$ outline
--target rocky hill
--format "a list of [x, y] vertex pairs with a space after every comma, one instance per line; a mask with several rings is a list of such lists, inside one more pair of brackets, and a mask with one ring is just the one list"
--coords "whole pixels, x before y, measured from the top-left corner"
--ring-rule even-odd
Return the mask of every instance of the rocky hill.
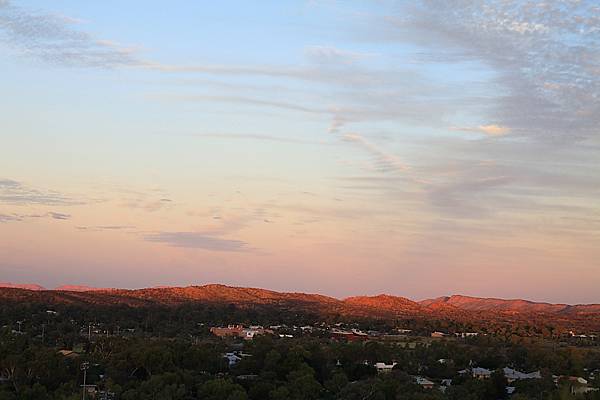
[[152, 288], [130, 290], [126, 289], [100, 289], [64, 286], [57, 290], [46, 290], [35, 286], [30, 289], [13, 286], [0, 288], [0, 302], [27, 302], [48, 304], [95, 305], [107, 306], [122, 305], [133, 307], [160, 306], [164, 307], [195, 304], [235, 305], [241, 307], [274, 307], [286, 311], [306, 312], [319, 315], [341, 315], [350, 317], [395, 318], [420, 318], [453, 320], [459, 322], [485, 324], [490, 321], [494, 322], [513, 323], [532, 321], [543, 323], [551, 323], [564, 328], [600, 329], [600, 304], [575, 305], [539, 303], [523, 300], [512, 300], [481, 298], [456, 295], [417, 302], [401, 297], [386, 295], [350, 297], [342, 300], [318, 294], [288, 293], [256, 288], [234, 287], [215, 284], [200, 286]]

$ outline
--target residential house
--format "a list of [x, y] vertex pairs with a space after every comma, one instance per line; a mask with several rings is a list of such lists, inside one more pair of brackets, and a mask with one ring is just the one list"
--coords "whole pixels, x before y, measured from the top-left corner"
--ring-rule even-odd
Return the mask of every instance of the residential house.
[[426, 378], [418, 376], [415, 378], [417, 384], [426, 389], [431, 389], [433, 388], [435, 384], [430, 380]]
[[384, 362], [379, 362], [375, 363], [375, 369], [376, 367], [378, 373], [384, 373], [391, 372], [395, 365], [397, 365], [397, 363], [387, 364]]
[[242, 358], [236, 354], [232, 352], [231, 352], [224, 354], [224, 359], [225, 357], [228, 361], [228, 365], [230, 368], [234, 366], [241, 361]]
[[524, 373], [507, 367], [503, 368], [503, 372], [509, 383], [520, 380], [531, 379], [541, 379], [542, 377], [540, 371], [537, 371], [529, 373]]
[[472, 377], [476, 379], [488, 379], [491, 377], [492, 371], [488, 369], [484, 368], [476, 367], [472, 369]]

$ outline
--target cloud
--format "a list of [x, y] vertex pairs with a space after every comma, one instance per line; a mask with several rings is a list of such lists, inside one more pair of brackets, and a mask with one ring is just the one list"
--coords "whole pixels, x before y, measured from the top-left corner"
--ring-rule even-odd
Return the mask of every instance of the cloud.
[[239, 96], [228, 96], [206, 95], [192, 95], [190, 96], [175, 96], [177, 99], [189, 101], [203, 101], [212, 102], [216, 101], [220, 102], [246, 104], [248, 105], [272, 107], [281, 109], [301, 112], [315, 114], [328, 114], [329, 111], [322, 109], [312, 107], [308, 107], [301, 105], [287, 102], [270, 100]]
[[203, 233], [193, 232], [160, 232], [143, 236], [145, 241], [163, 243], [175, 247], [193, 248], [213, 251], [236, 252], [247, 250], [247, 243], [239, 240], [230, 240], [208, 235]]
[[593, 0], [541, 2], [530, 0], [492, 0], [488, 2], [471, 2], [460, 0], [421, 0], [403, 10], [402, 15], [391, 15], [386, 18], [390, 28], [387, 32], [388, 38], [409, 42], [424, 47], [424, 60], [453, 64], [461, 62], [477, 62], [493, 71], [497, 90], [488, 116], [500, 126], [510, 129], [512, 134], [541, 141], [560, 143], [571, 143], [597, 136], [600, 122], [600, 56], [597, 50], [600, 42], [600, 9]]
[[502, 136], [510, 133], [510, 129], [506, 127], [493, 124], [488, 125], [482, 125], [475, 127], [453, 127], [452, 130], [481, 133], [486, 135], [493, 136]]
[[135, 227], [136, 226], [126, 225], [102, 225], [98, 226], [77, 226], [76, 229], [83, 231], [117, 231], [129, 229], [134, 229]]
[[47, 215], [53, 219], [63, 220], [67, 220], [71, 218], [71, 215], [62, 213], [54, 212], [49, 212]]
[[305, 47], [305, 56], [310, 60], [317, 63], [330, 64], [350, 64], [363, 59], [374, 57], [376, 55], [372, 53], [355, 52], [340, 49], [330, 46], [317, 45]]
[[128, 197], [123, 199], [121, 205], [128, 208], [135, 209], [141, 209], [150, 212], [155, 212], [160, 210], [171, 209], [176, 206], [175, 202], [171, 199], [164, 197], [156, 197], [159, 196], [164, 196], [165, 194], [159, 190], [157, 194], [156, 191], [145, 192], [125, 191]]
[[481, 197], [482, 194], [486, 194], [498, 187], [504, 186], [513, 181], [513, 178], [506, 176], [500, 176], [496, 177], [489, 177], [458, 180], [449, 184], [435, 185], [430, 186], [428, 190], [428, 194], [432, 205], [446, 214], [450, 214], [454, 216], [473, 217], [479, 217], [487, 215], [489, 209]]
[[136, 48], [124, 46], [112, 41], [98, 39], [89, 34], [72, 27], [82, 21], [64, 16], [45, 13], [35, 13], [5, 1], [0, 4], [0, 43], [4, 43], [14, 50], [18, 55], [34, 58], [56, 65], [110, 68], [129, 66], [138, 64], [142, 62], [136, 58]]
[[71, 215], [62, 213], [54, 212], [49, 212], [42, 214], [19, 214], [15, 213], [9, 214], [0, 214], [0, 223], [11, 222], [19, 222], [24, 221], [28, 219], [39, 218], [49, 218], [59, 220], [67, 220], [71, 218]]
[[23, 219], [23, 217], [18, 215], [13, 214], [11, 215], [4, 214], [0, 214], [0, 223], [3, 223], [17, 221], [22, 221]]
[[52, 205], [66, 206], [83, 204], [83, 202], [73, 199], [55, 191], [34, 189], [14, 180], [2, 179], [0, 182], [0, 203], [19, 205], [45, 205], [54, 206]]
[[321, 142], [299, 139], [291, 137], [284, 137], [271, 135], [261, 134], [237, 134], [223, 133], [221, 134], [195, 134], [192, 136], [200, 138], [223, 139], [255, 140], [264, 141], [287, 143], [297, 144], [320, 145], [326, 144], [325, 142]]
[[394, 155], [386, 152], [360, 135], [352, 133], [343, 134], [343, 140], [357, 144], [362, 148], [368, 151], [374, 157], [374, 167], [376, 171], [386, 172], [405, 171], [411, 169], [397, 157]]
[[[9, 5], [0, 10], [0, 39], [14, 49], [19, 54], [63, 66], [114, 68], [137, 68], [166, 73], [199, 74], [219, 76], [261, 77], [286, 81], [298, 80], [312, 85], [311, 97], [294, 101], [236, 94], [213, 96], [178, 96], [189, 101], [216, 101], [268, 107], [330, 117], [328, 132], [337, 133], [347, 124], [357, 122], [407, 121], [413, 123], [432, 123], [447, 114], [460, 109], [461, 101], [448, 102], [438, 94], [448, 90], [448, 86], [438, 87], [423, 77], [418, 68], [408, 68], [403, 64], [380, 68], [363, 65], [354, 61], [370, 58], [377, 54], [344, 50], [330, 46], [309, 46], [306, 50], [308, 64], [298, 66], [280, 65], [175, 65], [143, 59], [136, 48], [124, 46], [114, 41], [97, 38], [77, 28], [79, 21], [61, 16], [31, 12], [23, 8]], [[428, 94], [434, 94], [433, 98], [426, 98]], [[263, 89], [262, 93], [273, 93]]]

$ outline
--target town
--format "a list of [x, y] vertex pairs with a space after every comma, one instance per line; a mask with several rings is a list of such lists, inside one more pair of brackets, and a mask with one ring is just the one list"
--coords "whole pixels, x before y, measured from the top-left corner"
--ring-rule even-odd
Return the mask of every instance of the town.
[[[297, 324], [286, 322], [264, 324], [266, 320], [274, 321], [275, 315], [250, 323], [251, 312], [236, 310], [237, 323], [215, 324], [208, 318], [178, 317], [165, 321], [159, 311], [97, 309], [91, 312], [76, 308], [44, 309], [31, 307], [4, 313], [0, 333], [0, 399], [74, 399], [84, 395], [89, 399], [109, 400], [122, 399], [363, 399], [502, 399], [555, 398], [559, 399], [600, 398], [600, 343], [595, 332], [567, 332], [558, 338], [499, 336], [485, 332], [458, 330], [459, 326], [447, 325], [448, 330], [433, 329], [423, 321], [403, 321], [400, 325], [371, 320], [337, 322], [324, 320], [308, 322], [300, 316]], [[203, 315], [222, 315], [206, 309]]]

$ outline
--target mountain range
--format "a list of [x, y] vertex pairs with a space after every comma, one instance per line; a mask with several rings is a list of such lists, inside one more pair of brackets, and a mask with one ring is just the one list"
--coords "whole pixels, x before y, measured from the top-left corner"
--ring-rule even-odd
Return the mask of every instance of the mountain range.
[[510, 300], [491, 298], [482, 298], [456, 295], [420, 301], [415, 301], [402, 297], [387, 295], [349, 297], [344, 300], [317, 294], [288, 293], [256, 288], [234, 287], [216, 284], [182, 287], [160, 287], [141, 289], [107, 289], [68, 285], [49, 290], [37, 285], [21, 285], [0, 283], [0, 301], [26, 301], [50, 304], [86, 304], [107, 305], [123, 304], [133, 307], [156, 306], [173, 306], [191, 303], [220, 304], [232, 304], [243, 307], [273, 306], [283, 309], [304, 311], [326, 315], [338, 315], [383, 318], [423, 318], [446, 319], [457, 321], [526, 321], [540, 319], [565, 327], [582, 327], [600, 330], [600, 304], [569, 305], [535, 302], [519, 299]]

